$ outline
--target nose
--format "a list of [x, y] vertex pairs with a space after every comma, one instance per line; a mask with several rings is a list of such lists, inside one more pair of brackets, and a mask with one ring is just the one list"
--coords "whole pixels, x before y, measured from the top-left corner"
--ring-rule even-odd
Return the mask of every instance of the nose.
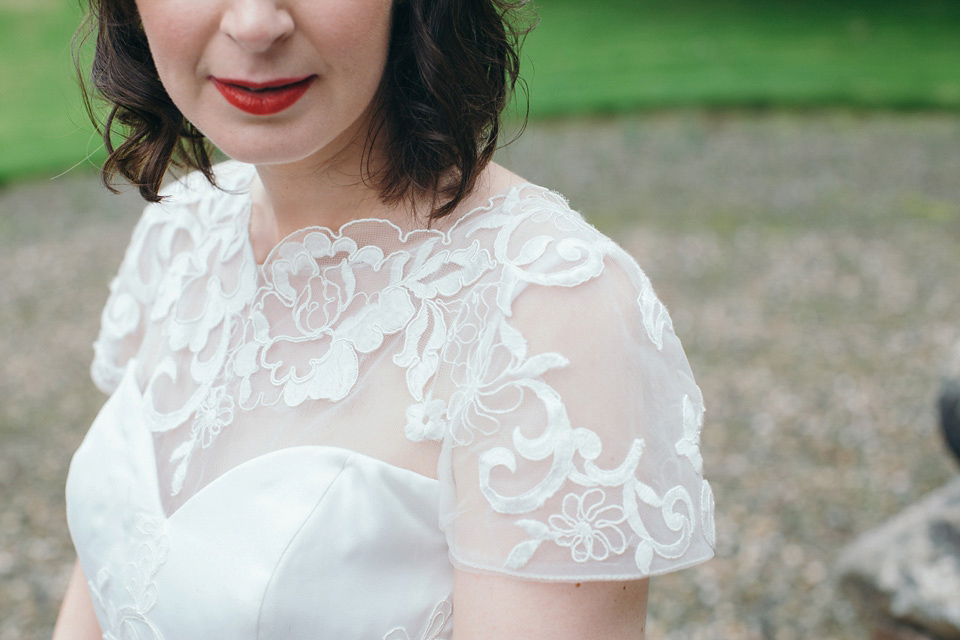
[[261, 53], [267, 51], [276, 43], [284, 40], [292, 34], [294, 29], [294, 21], [290, 13], [276, 0], [233, 0], [222, 15], [220, 27], [222, 31], [245, 50], [251, 53]]

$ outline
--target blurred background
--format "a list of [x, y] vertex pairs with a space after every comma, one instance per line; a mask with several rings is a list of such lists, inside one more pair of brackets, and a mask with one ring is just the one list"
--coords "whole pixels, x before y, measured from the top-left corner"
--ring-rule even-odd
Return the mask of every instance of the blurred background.
[[[524, 136], [500, 154], [500, 160], [529, 179], [567, 194], [573, 206], [638, 257], [670, 311], [707, 401], [703, 453], [717, 499], [718, 555], [711, 563], [653, 581], [647, 637], [685, 639], [872, 638], [872, 632], [837, 588], [837, 559], [844, 545], [956, 476], [957, 466], [940, 442], [935, 407], [943, 362], [960, 331], [960, 1], [937, 0], [539, 0], [540, 25], [526, 41], [524, 74], [530, 90], [530, 121]], [[88, 380], [87, 369], [107, 287], [142, 205], [132, 193], [111, 197], [98, 184], [95, 169], [104, 156], [81, 107], [69, 46], [81, 9], [71, 0], [0, 0], [0, 457], [0, 640], [48, 638], [74, 557], [64, 519], [63, 486], [69, 460], [103, 399]]]

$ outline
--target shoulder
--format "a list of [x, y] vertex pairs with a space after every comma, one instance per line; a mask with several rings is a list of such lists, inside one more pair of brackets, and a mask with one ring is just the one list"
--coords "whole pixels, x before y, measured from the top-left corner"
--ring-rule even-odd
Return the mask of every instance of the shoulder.
[[451, 337], [460, 341], [455, 353], [489, 377], [496, 368], [500, 377], [544, 379], [553, 384], [559, 371], [570, 373], [567, 397], [580, 397], [590, 383], [616, 372], [626, 378], [641, 378], [655, 384], [674, 379], [692, 395], [699, 396], [669, 314], [638, 262], [616, 242], [590, 224], [558, 193], [529, 183], [510, 188], [499, 204], [470, 221], [463, 235], [477, 240], [490, 255], [491, 270], [467, 294], [462, 312], [453, 320]]
[[161, 201], [147, 204], [135, 228], [127, 253], [127, 257], [160, 248], [157, 244], [171, 243], [179, 231], [189, 236], [195, 236], [208, 226], [222, 221], [227, 217], [235, 217], [243, 208], [248, 196], [248, 189], [254, 173], [253, 166], [229, 161], [214, 166], [215, 184], [211, 184], [200, 171], [194, 171], [179, 177], [166, 185], [159, 192]]
[[[166, 185], [160, 192], [161, 202], [147, 204], [135, 229], [122, 266], [117, 278], [159, 277], [167, 271], [178, 255], [186, 255], [212, 243], [236, 244], [243, 224], [241, 219], [249, 207], [249, 187], [255, 171], [252, 166], [230, 161], [215, 165], [213, 185], [200, 171], [191, 172]], [[146, 292], [154, 292], [156, 288], [145, 282], [136, 284]]]
[[667, 312], [640, 266], [620, 245], [588, 223], [560, 194], [531, 184], [512, 186], [493, 207], [468, 220], [464, 235], [491, 252], [492, 276], [479, 282], [451, 327], [455, 348], [449, 349], [454, 391], [449, 404], [440, 475], [444, 482], [443, 521], [455, 566], [465, 571], [483, 571], [540, 580], [606, 580], [640, 578], [695, 564], [713, 555], [712, 494], [702, 475], [699, 436], [703, 413], [702, 398]]
[[253, 174], [253, 167], [234, 162], [227, 162], [215, 166], [215, 187], [199, 172], [192, 172], [168, 184], [160, 193], [162, 201], [146, 205], [135, 228], [117, 274], [111, 282], [109, 296], [102, 314], [100, 333], [94, 345], [93, 379], [99, 387], [109, 393], [117, 386], [126, 364], [137, 352], [152, 317], [161, 309], [166, 312], [181, 294], [181, 280], [201, 273], [207, 261], [191, 259], [199, 254], [219, 248], [221, 252], [240, 251], [238, 217], [242, 214], [247, 198], [246, 189]]
[[214, 179], [213, 185], [200, 171], [192, 171], [176, 178], [162, 188], [159, 193], [164, 202], [174, 202], [182, 204], [215, 197], [220, 193], [233, 194], [239, 194], [247, 191], [255, 174], [255, 168], [251, 165], [231, 160], [216, 164], [212, 168]]
[[566, 256], [572, 258], [576, 247], [595, 258], [599, 255], [612, 256], [617, 260], [633, 261], [614, 241], [591, 224], [571, 206], [567, 198], [555, 190], [532, 183], [501, 167], [497, 166], [488, 180], [486, 197], [477, 199], [490, 202], [483, 215], [477, 216], [472, 225], [496, 230], [496, 240], [499, 259], [513, 266], [526, 266], [531, 270], [544, 267], [546, 263], [538, 261], [547, 249], [556, 248], [562, 253], [558, 257]]
[[[237, 218], [243, 213], [249, 200], [248, 190], [254, 169], [249, 165], [233, 162], [226, 162], [214, 166], [215, 184], [211, 184], [199, 171], [189, 173], [168, 184], [160, 192], [161, 202], [147, 204], [135, 229], [118, 278], [138, 276], [135, 266], [139, 263], [141, 275], [147, 276], [147, 270], [155, 276], [178, 254], [196, 248], [216, 227], [232, 231], [237, 228]], [[155, 268], [143, 270], [151, 265]]]
[[651, 282], [635, 259], [615, 241], [588, 222], [560, 193], [522, 180], [508, 186], [504, 192], [491, 200], [495, 204], [463, 225], [463, 235], [480, 241], [491, 253], [499, 278], [498, 307], [504, 316], [511, 317], [525, 306], [609, 308], [614, 303], [625, 313], [629, 306], [644, 313], [644, 324], [649, 325], [655, 342], [659, 343], [662, 326], [669, 323], [669, 316], [654, 292]]
[[255, 174], [255, 168], [251, 165], [241, 163], [234, 161], [227, 161], [213, 166], [213, 184], [200, 171], [192, 171], [172, 181], [160, 191], [161, 201], [146, 206], [144, 218], [175, 224], [186, 224], [192, 219], [203, 224], [213, 224], [245, 208], [249, 201], [249, 190]]

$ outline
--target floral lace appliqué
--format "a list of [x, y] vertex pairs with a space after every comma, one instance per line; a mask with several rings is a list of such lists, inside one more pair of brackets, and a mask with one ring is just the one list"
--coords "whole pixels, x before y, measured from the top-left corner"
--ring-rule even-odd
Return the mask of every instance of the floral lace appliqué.
[[[529, 353], [525, 337], [510, 322], [512, 298], [504, 295], [502, 278], [494, 296], [477, 286], [453, 326], [453, 341], [448, 353], [453, 364], [454, 389], [448, 413], [456, 417], [451, 436], [458, 446], [470, 446], [478, 436], [491, 436], [515, 420], [514, 413], [522, 407], [541, 406], [537, 413], [547, 418], [542, 431], [530, 438], [517, 426], [512, 428], [509, 446], [494, 446], [477, 454], [480, 488], [491, 508], [502, 515], [535, 513], [564, 487], [583, 487], [585, 492], [567, 490], [561, 512], [547, 517], [545, 522], [524, 517], [513, 522], [529, 536], [511, 550], [503, 566], [512, 572], [524, 568], [545, 541], [568, 548], [574, 562], [600, 561], [625, 553], [629, 539], [635, 546], [636, 569], [649, 574], [654, 557], [677, 559], [688, 550], [697, 521], [712, 522], [712, 505], [704, 499], [696, 512], [689, 490], [680, 483], [659, 492], [636, 475], [646, 443], [640, 438], [634, 440], [616, 468], [602, 468], [595, 462], [603, 458], [604, 443], [597, 431], [573, 425], [560, 394], [544, 380], [548, 373], [568, 367], [570, 362], [559, 352]], [[496, 257], [511, 264], [507, 283], [522, 291], [521, 282], [569, 285], [600, 275], [604, 263], [596, 258], [616, 249], [602, 243], [565, 249], [560, 254], [562, 270], [554, 272], [550, 279], [525, 273], [525, 268], [543, 256], [549, 241], [527, 240], [516, 257], [498, 252]], [[664, 331], [671, 326], [669, 316], [640, 271], [638, 310], [650, 342], [662, 353]], [[697, 474], [703, 473], [699, 446], [702, 412], [687, 395], [682, 402], [683, 434], [675, 445], [676, 453], [688, 458]], [[525, 462], [550, 461], [549, 471], [539, 472], [521, 491], [514, 487], [505, 493], [492, 481], [495, 469], [520, 477], [518, 469]], [[661, 520], [654, 532], [640, 514], [659, 511]], [[618, 492], [621, 500], [609, 499]]]
[[436, 605], [427, 622], [418, 635], [411, 636], [407, 630], [403, 628], [398, 628], [391, 630], [388, 634], [384, 636], [383, 640], [440, 640], [440, 635], [444, 630], [452, 616], [453, 609], [451, 601], [445, 599]]
[[682, 404], [684, 436], [675, 444], [675, 450], [678, 455], [687, 457], [697, 473], [703, 473], [703, 460], [700, 450], [700, 434], [702, 429], [704, 409], [702, 404], [695, 405], [689, 396], [685, 395]]
[[[250, 203], [241, 195], [253, 174], [251, 169], [217, 178], [224, 191], [209, 191], [197, 177], [168, 210], [154, 209], [137, 235], [108, 306], [95, 369], [107, 383], [116, 378], [126, 357], [145, 361], [140, 378], [147, 427], [167, 440], [159, 450], [171, 452], [171, 493], [182, 492], [188, 468], [204, 469], [198, 461], [233, 424], [308, 416], [323, 424], [322, 411], [339, 402], [365, 406], [381, 397], [360, 383], [368, 371], [388, 372], [407, 387], [384, 412], [394, 412], [386, 422], [413, 442], [442, 440], [447, 448], [466, 447], [476, 456], [469, 483], [479, 483], [482, 512], [505, 516], [506, 530], [527, 534], [508, 552], [507, 569], [525, 568], [548, 542], [576, 563], [608, 562], [633, 550], [637, 570], [649, 571], [655, 559], [681, 559], [698, 530], [712, 546], [713, 495], [703, 480], [699, 445], [702, 411], [692, 378], [680, 382], [666, 404], [670, 431], [655, 438], [625, 436], [605, 443], [603, 428], [579, 412], [572, 415], [554, 382], [573, 366], [563, 344], [533, 353], [533, 329], [513, 305], [525, 290], [553, 290], [576, 306], [572, 288], [601, 289], [629, 328], [629, 340], [642, 343], [643, 359], [665, 357], [686, 365], [669, 316], [646, 276], [623, 250], [571, 211], [562, 197], [531, 185], [518, 186], [457, 221], [446, 232], [423, 230], [406, 233], [385, 220], [357, 220], [336, 231], [320, 228], [302, 230], [277, 246], [262, 267], [255, 264], [241, 213]], [[661, 468], [669, 457], [671, 475], [665, 479], [643, 474]], [[523, 426], [514, 418], [521, 413], [537, 417]], [[663, 369], [670, 382], [687, 372]], [[646, 360], [625, 373], [646, 373]], [[619, 272], [612, 280], [602, 278], [613, 264]], [[510, 487], [495, 481], [510, 476], [516, 483]], [[569, 308], [569, 313], [594, 313], [594, 309]], [[212, 479], [200, 475], [191, 487]]]
[[[125, 599], [117, 596], [113, 583], [115, 578], [108, 565], [98, 572], [95, 581], [89, 581], [91, 596], [106, 616], [103, 632], [103, 640], [164, 640], [163, 636], [147, 616], [156, 603], [158, 594], [155, 578], [166, 561], [169, 550], [169, 541], [164, 531], [164, 522], [145, 515], [139, 515], [136, 521], [136, 529], [142, 538], [133, 560], [124, 567], [122, 575]], [[114, 592], [114, 596], [106, 597], [107, 590]]]
[[643, 317], [643, 324], [649, 338], [656, 346], [658, 350], [663, 350], [663, 333], [665, 328], [673, 329], [672, 321], [666, 308], [656, 295], [652, 285], [646, 275], [641, 272], [641, 289], [637, 301]]
[[441, 440], [447, 429], [447, 422], [445, 418], [446, 403], [438, 398], [430, 401], [410, 405], [406, 411], [406, 419], [405, 434], [408, 439], [414, 442], [421, 442], [427, 440]]
[[626, 519], [622, 507], [616, 504], [604, 506], [607, 497], [601, 489], [592, 489], [581, 495], [567, 494], [564, 498], [561, 513], [552, 515], [548, 519], [548, 525], [534, 520], [519, 520], [515, 523], [529, 533], [533, 539], [516, 546], [506, 563], [507, 568], [518, 569], [524, 566], [542, 542], [549, 539], [561, 547], [569, 547], [573, 561], [583, 563], [591, 560], [604, 561], [612, 554], [621, 555], [626, 549], [626, 539], [619, 527]]

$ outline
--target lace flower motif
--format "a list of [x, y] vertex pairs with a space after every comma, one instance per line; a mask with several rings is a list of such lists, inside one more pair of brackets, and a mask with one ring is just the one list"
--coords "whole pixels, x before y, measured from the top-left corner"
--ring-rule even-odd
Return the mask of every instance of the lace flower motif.
[[201, 444], [205, 448], [210, 446], [215, 438], [221, 431], [223, 427], [230, 424], [234, 418], [235, 403], [232, 396], [228, 395], [224, 386], [214, 387], [201, 403], [197, 410], [192, 427], [193, 435]]
[[505, 564], [505, 569], [518, 570], [527, 564], [542, 542], [551, 541], [559, 546], [571, 548], [571, 558], [580, 564], [592, 560], [605, 561], [611, 554], [620, 555], [626, 551], [627, 541], [619, 526], [627, 520], [624, 508], [618, 505], [602, 506], [607, 498], [602, 489], [594, 488], [581, 495], [570, 493], [564, 497], [561, 513], [549, 516], [547, 524], [531, 519], [517, 520], [515, 524], [525, 530], [532, 538], [518, 544], [511, 552]]
[[[170, 541], [166, 534], [165, 523], [146, 514], [138, 514], [135, 521], [136, 530], [141, 537], [134, 559], [123, 568], [121, 575], [116, 575], [116, 567], [112, 565], [102, 566], [95, 580], [87, 582], [92, 598], [106, 617], [101, 619], [104, 640], [163, 640], [163, 635], [150, 619], [150, 612], [157, 602], [159, 593], [157, 587], [156, 578], [166, 561], [169, 553]], [[118, 582], [123, 586], [125, 593], [119, 593]]]
[[405, 434], [408, 439], [414, 442], [421, 442], [427, 440], [442, 440], [446, 430], [447, 422], [445, 418], [446, 404], [443, 400], [433, 399], [425, 402], [412, 404], [406, 409], [406, 419]]
[[577, 562], [586, 562], [591, 560], [604, 561], [611, 553], [621, 555], [626, 549], [626, 540], [618, 525], [624, 522], [626, 518], [622, 507], [617, 505], [602, 507], [606, 496], [601, 489], [593, 489], [581, 495], [569, 494], [564, 497], [562, 513], [549, 516], [548, 521], [555, 536], [554, 540], [558, 545], [570, 547], [572, 558]]

